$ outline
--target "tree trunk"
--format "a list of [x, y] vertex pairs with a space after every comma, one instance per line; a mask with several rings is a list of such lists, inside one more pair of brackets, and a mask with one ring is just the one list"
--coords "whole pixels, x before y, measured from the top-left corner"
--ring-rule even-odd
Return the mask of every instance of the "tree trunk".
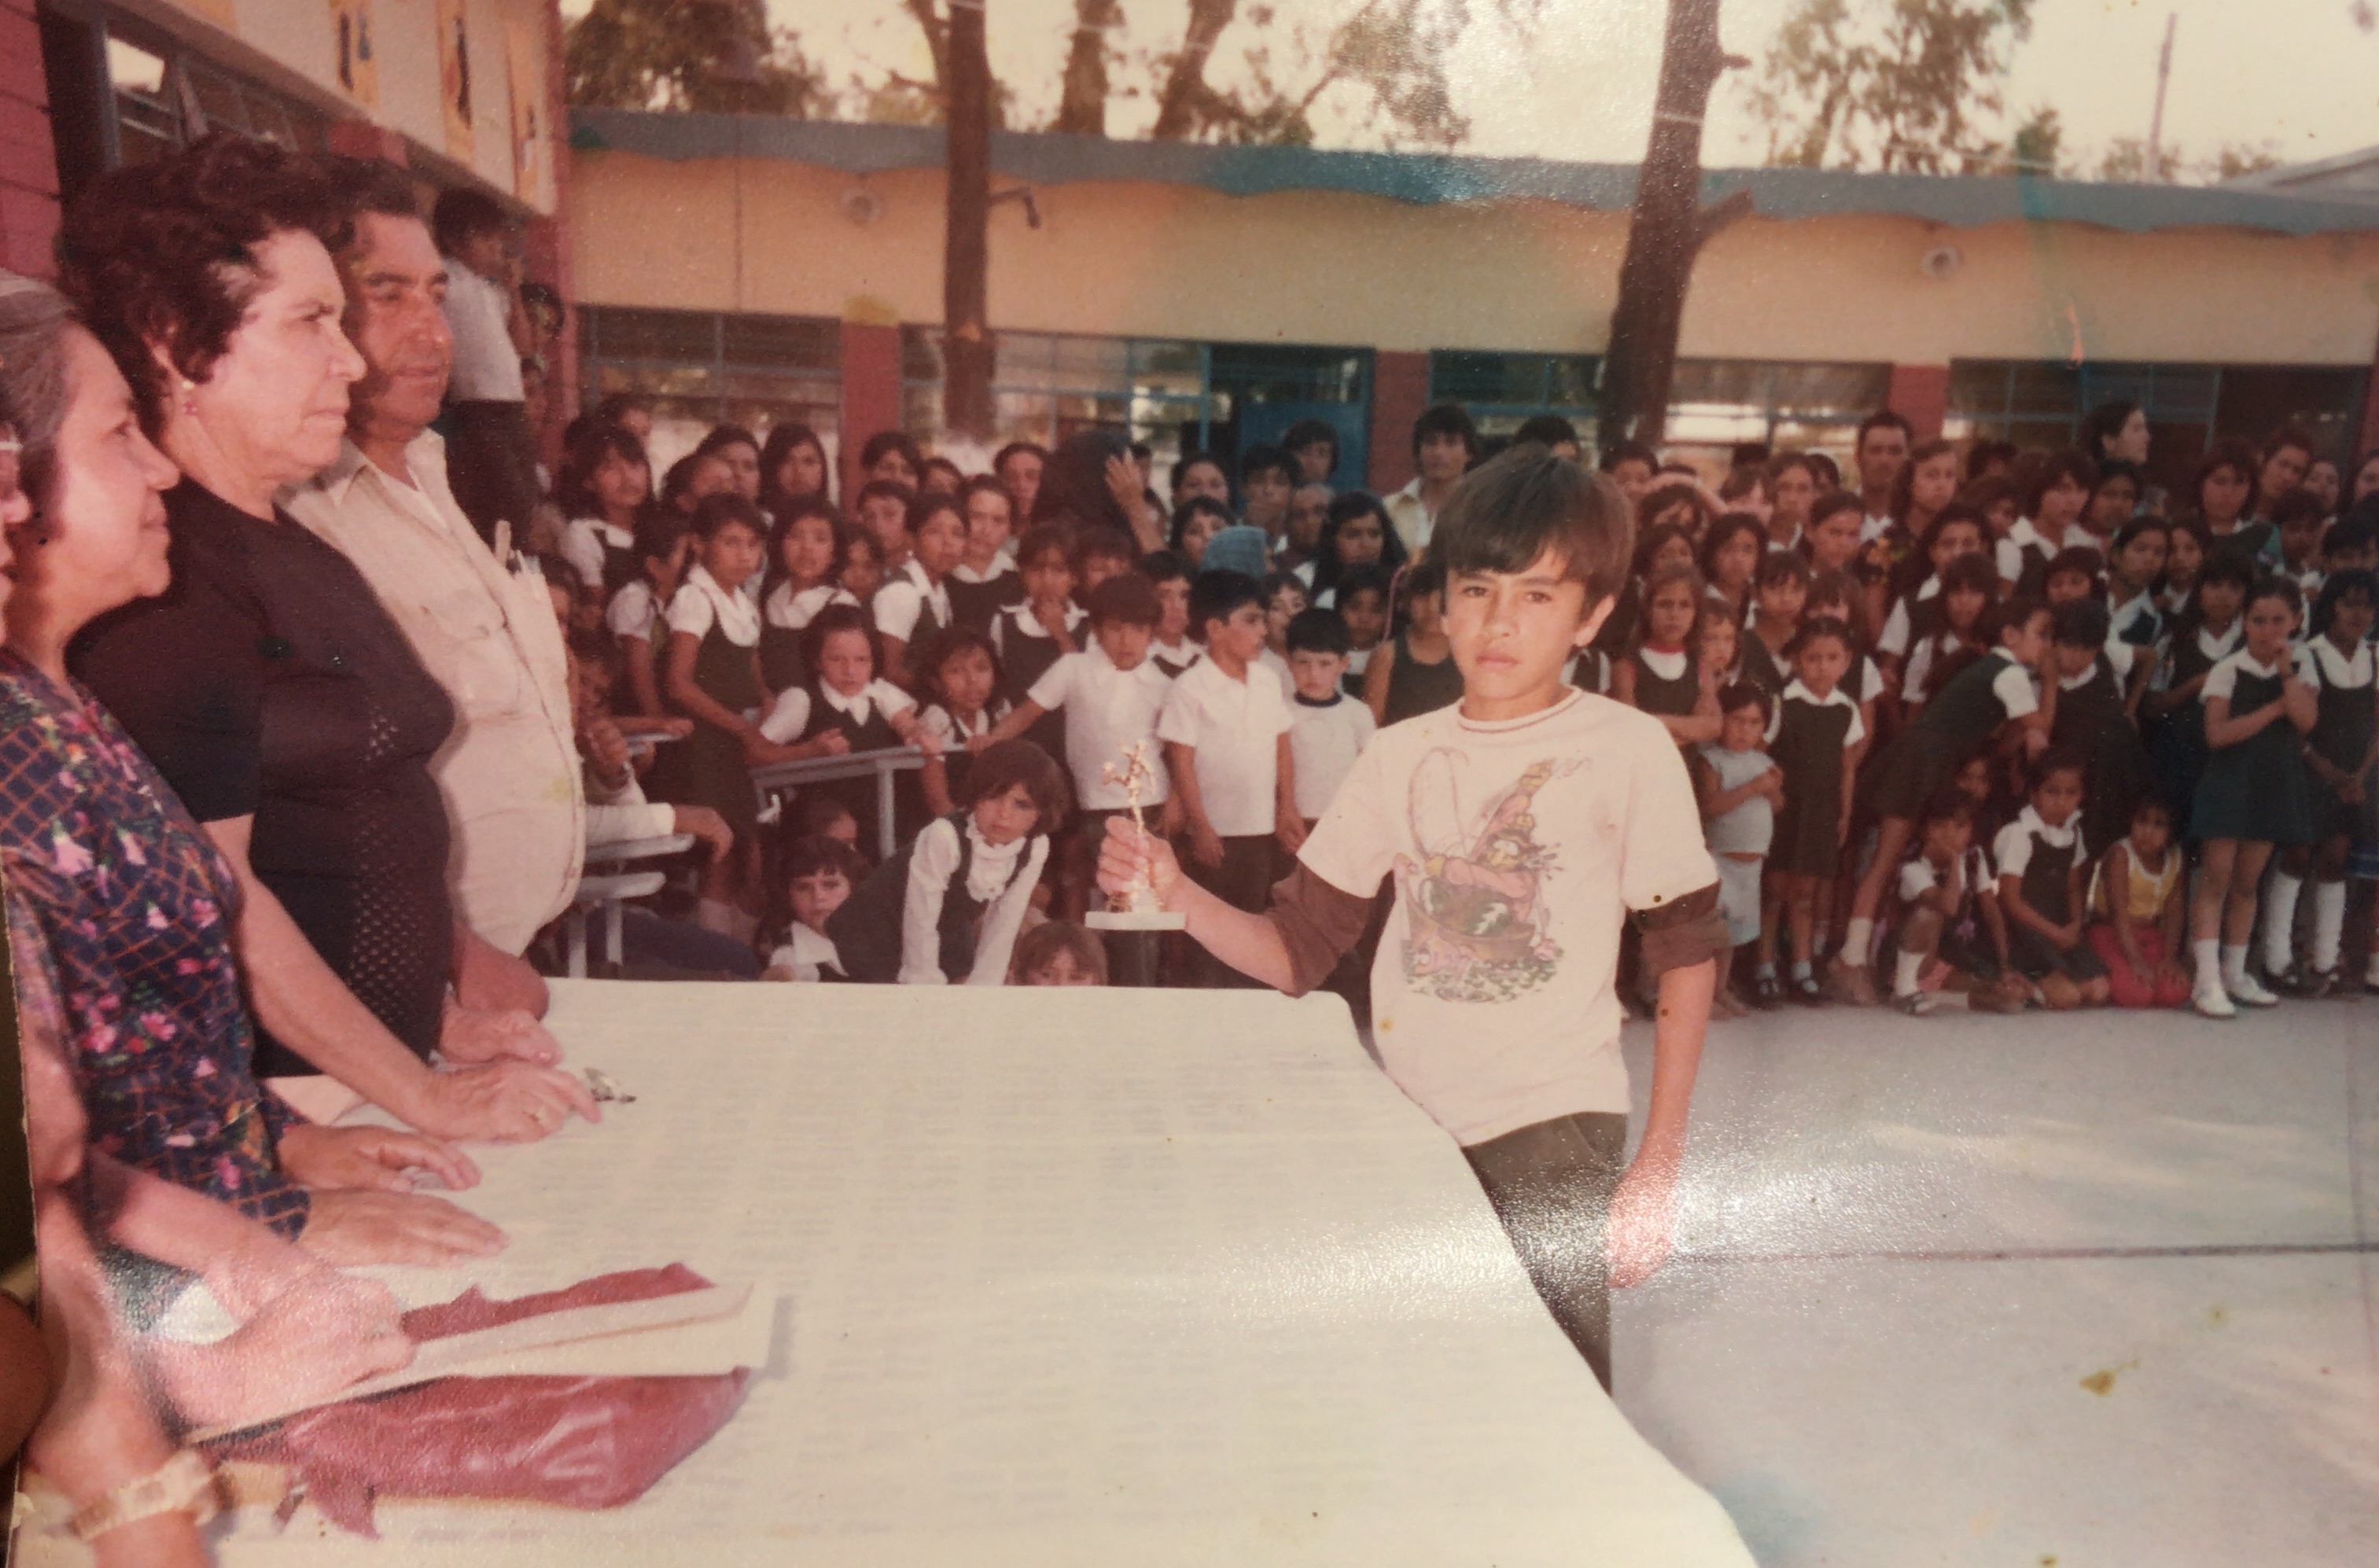
[[1109, 89], [1106, 55], [1106, 34], [1121, 18], [1119, 0], [1076, 0], [1077, 21], [1064, 73], [1061, 103], [1054, 128], [1060, 132], [1105, 137], [1105, 110]]
[[1175, 57], [1161, 94], [1158, 116], [1151, 133], [1153, 140], [1184, 140], [1196, 127], [1197, 111], [1207, 90], [1202, 74], [1215, 44], [1235, 16], [1237, 0], [1189, 0], [1189, 18], [1182, 47]]
[[982, 0], [952, 6], [947, 28], [947, 191], [944, 364], [945, 379], [944, 421], [948, 430], [987, 441], [995, 431], [990, 386], [994, 348], [987, 323], [987, 235], [990, 169], [991, 91]]
[[1747, 192], [1706, 211], [1698, 203], [1702, 123], [1712, 89], [1729, 62], [1718, 43], [1718, 0], [1670, 0], [1655, 115], [1639, 181], [1602, 372], [1598, 420], [1599, 442], [1605, 447], [1629, 438], [1654, 446], [1662, 439], [1685, 299], [1696, 255], [1711, 234], [1749, 207]]

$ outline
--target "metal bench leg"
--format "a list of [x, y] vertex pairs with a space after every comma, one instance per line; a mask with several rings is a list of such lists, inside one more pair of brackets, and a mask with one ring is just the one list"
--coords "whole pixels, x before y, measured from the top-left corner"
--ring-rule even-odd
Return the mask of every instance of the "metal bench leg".
[[623, 928], [625, 902], [614, 899], [605, 906], [606, 929], [605, 939], [606, 957], [612, 975], [616, 977], [623, 964]]
[[587, 937], [586, 911], [574, 907], [566, 916], [567, 951], [566, 973], [571, 978], [585, 978], [586, 973], [586, 956]]
[[894, 774], [890, 768], [879, 768], [876, 773], [879, 819], [879, 863], [889, 861], [896, 851], [897, 837], [894, 816]]

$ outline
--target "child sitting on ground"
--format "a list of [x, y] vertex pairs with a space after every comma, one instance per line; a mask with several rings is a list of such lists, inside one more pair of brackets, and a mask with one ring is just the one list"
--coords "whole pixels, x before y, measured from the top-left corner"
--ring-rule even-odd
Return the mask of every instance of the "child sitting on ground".
[[833, 941], [827, 934], [827, 924], [867, 874], [865, 863], [852, 848], [833, 838], [813, 837], [797, 840], [785, 851], [784, 871], [790, 922], [783, 943], [776, 947], [762, 976], [763, 980], [806, 983], [845, 978]]
[[1094, 935], [1079, 925], [1062, 921], [1047, 921], [1024, 933], [1016, 942], [1008, 984], [1014, 985], [1047, 986], [1105, 986], [1107, 983], [1107, 966], [1104, 947]]
[[[1721, 902], [1733, 955], [1721, 965], [1721, 985], [1713, 1008], [1713, 1017], [1738, 1018], [1747, 1009], [1733, 989], [1733, 971], [1761, 935], [1763, 863], [1772, 839], [1775, 810], [1782, 800], [1783, 775], [1762, 748], [1772, 706], [1767, 694], [1757, 686], [1740, 682], [1726, 688], [1718, 696], [1723, 722], [1720, 738], [1697, 748], [1709, 771], [1702, 778], [1700, 802], [1708, 845], [1717, 861]], [[1754, 979], [1754, 1002], [1765, 1010], [1781, 1004], [1781, 991], [1771, 961]]]
[[1994, 848], [1999, 899], [2009, 927], [2009, 949], [2014, 969], [2033, 982], [2045, 1007], [2058, 1011], [2105, 1005], [2111, 993], [2107, 970], [2084, 938], [2085, 885], [2089, 859], [2080, 826], [2087, 763], [2080, 753], [2058, 747], [2044, 754], [2036, 766], [2030, 803], [2002, 830]]
[[2090, 944], [2107, 971], [2112, 1003], [2126, 1008], [2179, 1007], [2190, 1001], [2192, 982], [2181, 962], [2186, 918], [2184, 858], [2175, 841], [2172, 809], [2158, 797], [2144, 796], [2132, 809], [2128, 835], [2109, 849], [2094, 872], [2089, 904], [2092, 919]]
[[830, 917], [827, 927], [847, 975], [871, 983], [997, 985], [1005, 982], [1020, 923], [1068, 806], [1064, 773], [1037, 747], [1020, 739], [994, 744], [975, 757], [961, 809], [931, 823], [882, 866]]
[[1939, 991], [1953, 987], [1965, 990], [1970, 1009], [1989, 1012], [2021, 1011], [2032, 988], [2011, 966], [2009, 934], [1987, 858], [1975, 839], [1974, 806], [1969, 794], [1950, 788], [1927, 802], [1919, 822], [1918, 852], [1902, 866], [1895, 886], [1893, 1001], [1903, 1013], [1921, 1017], [1934, 1008]]

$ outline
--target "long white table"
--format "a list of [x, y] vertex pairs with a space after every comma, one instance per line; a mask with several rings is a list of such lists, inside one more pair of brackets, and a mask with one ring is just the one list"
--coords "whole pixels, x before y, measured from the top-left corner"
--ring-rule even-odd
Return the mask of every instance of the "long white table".
[[720, 1283], [756, 1282], [784, 1297], [769, 1361], [732, 1423], [635, 1504], [601, 1514], [515, 1505], [382, 1502], [378, 1543], [342, 1535], [306, 1507], [284, 1529], [251, 1509], [220, 1529], [223, 1564], [1032, 1564], [1116, 1568], [1209, 1563], [1747, 1566], [1751, 1561], [1722, 1510], [1628, 1427], [1538, 1302], [1457, 1150], [1369, 1063], [1336, 1001], [1235, 993], [558, 983], [552, 1025], [574, 1065], [600, 1067], [637, 1099], [536, 1147], [477, 1151], [486, 1180], [463, 1201], [509, 1228], [508, 1253], [466, 1273], [386, 1272], [408, 1302], [443, 1299], [472, 1282], [501, 1297], [553, 1287], [595, 1272], [682, 1260]]

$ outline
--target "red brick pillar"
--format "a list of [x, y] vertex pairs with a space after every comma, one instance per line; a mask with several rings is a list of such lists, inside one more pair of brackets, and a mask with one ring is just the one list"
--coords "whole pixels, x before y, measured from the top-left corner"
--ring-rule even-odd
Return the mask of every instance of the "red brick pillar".
[[60, 190], [40, 35], [32, 0], [0, 0], [0, 266], [28, 275], [45, 278], [54, 275], [54, 241], [60, 220]]
[[1414, 425], [1430, 403], [1430, 356], [1425, 352], [1379, 351], [1374, 354], [1369, 453], [1369, 483], [1375, 494], [1389, 495], [1409, 483], [1416, 474], [1412, 436]]
[[1887, 404], [1911, 423], [1914, 441], [1929, 440], [1940, 435], [1946, 420], [1950, 368], [1944, 366], [1894, 364], [1890, 368]]
[[841, 399], [839, 445], [843, 479], [840, 492], [847, 511], [863, 480], [860, 466], [860, 452], [865, 441], [877, 432], [903, 428], [900, 328], [844, 320], [840, 325], [839, 350]]

